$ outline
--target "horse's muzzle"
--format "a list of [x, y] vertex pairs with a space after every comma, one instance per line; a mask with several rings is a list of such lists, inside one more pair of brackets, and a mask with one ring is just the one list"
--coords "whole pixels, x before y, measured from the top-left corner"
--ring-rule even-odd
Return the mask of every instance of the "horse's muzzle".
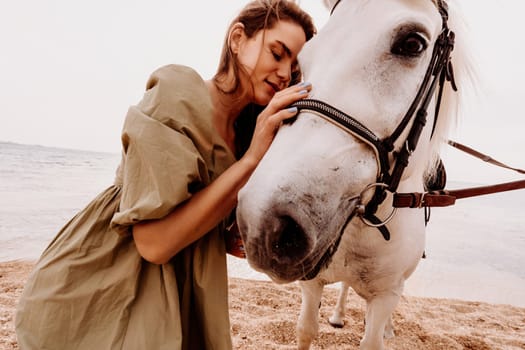
[[[340, 205], [339, 215], [329, 217], [324, 214], [320, 221], [315, 220], [316, 214], [306, 215], [298, 210], [293, 211], [288, 207], [284, 210], [277, 207], [270, 209], [259, 224], [246, 221], [241, 214], [237, 218], [242, 237], [244, 241], [247, 258], [252, 267], [267, 274], [274, 282], [283, 283], [313, 278], [328, 265], [337, 249], [346, 226], [355, 214], [356, 208], [359, 203], [359, 198], [353, 198]], [[344, 217], [340, 215], [344, 212]]]

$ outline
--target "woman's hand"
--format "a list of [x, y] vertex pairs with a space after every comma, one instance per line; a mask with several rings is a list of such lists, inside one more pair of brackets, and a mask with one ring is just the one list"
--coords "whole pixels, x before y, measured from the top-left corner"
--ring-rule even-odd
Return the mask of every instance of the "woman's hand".
[[280, 91], [276, 93], [270, 102], [263, 111], [259, 114], [251, 143], [243, 158], [254, 165], [258, 164], [268, 149], [283, 121], [297, 115], [297, 107], [287, 107], [299, 100], [306, 98], [311, 88], [311, 84], [307, 82], [303, 82]]
[[236, 205], [238, 191], [242, 188], [269, 147], [275, 135], [283, 120], [293, 117], [297, 114], [297, 109], [289, 110], [288, 106], [296, 101], [307, 97], [311, 87], [309, 83], [302, 83], [283, 90], [274, 95], [269, 104], [258, 117], [252, 141], [249, 148], [241, 160], [231, 166], [209, 185], [196, 193], [188, 200], [182, 203], [164, 218], [142, 222], [133, 226], [133, 235], [137, 249], [143, 258], [155, 264], [163, 264], [168, 262], [173, 256], [208, 232], [226, 217]]

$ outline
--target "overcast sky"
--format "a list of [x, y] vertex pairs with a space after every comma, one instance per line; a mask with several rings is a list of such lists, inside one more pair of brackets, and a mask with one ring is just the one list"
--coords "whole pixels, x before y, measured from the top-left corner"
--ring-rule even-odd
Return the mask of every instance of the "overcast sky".
[[[158, 67], [170, 63], [187, 64], [198, 70], [204, 78], [210, 78], [215, 71], [226, 28], [232, 17], [248, 1], [244, 0], [205, 0], [199, 1], [151, 0], [96, 0], [86, 1], [56, 0], [18, 0], [4, 3], [0, 15], [0, 141], [5, 141], [116, 153], [120, 151], [120, 132], [127, 109], [141, 99], [148, 75]], [[517, 167], [525, 167], [525, 113], [522, 105], [525, 101], [525, 46], [523, 17], [525, 6], [524, 0], [506, 0], [499, 2], [472, 0], [461, 0], [481, 75], [482, 97], [471, 102], [468, 115], [464, 115], [454, 138]], [[496, 170], [451, 150], [445, 156], [450, 177], [460, 180], [491, 181], [495, 179], [517, 178], [514, 174]], [[329, 17], [320, 0], [301, 0], [302, 7], [312, 14], [319, 28]]]

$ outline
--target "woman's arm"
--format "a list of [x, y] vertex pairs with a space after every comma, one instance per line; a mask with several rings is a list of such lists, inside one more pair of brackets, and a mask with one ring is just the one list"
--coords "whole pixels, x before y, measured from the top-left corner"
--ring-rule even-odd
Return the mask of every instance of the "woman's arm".
[[237, 193], [246, 182], [253, 171], [256, 165], [245, 159], [241, 159], [230, 167], [211, 184], [195, 194], [188, 200], [184, 202], [163, 219], [142, 222], [133, 226], [133, 234], [138, 251], [145, 259], [153, 263], [160, 264], [167, 263], [174, 255], [193, 242], [197, 240], [216, 226], [233, 210], [237, 202]]
[[178, 206], [169, 214], [161, 219], [142, 222], [133, 226], [133, 236], [139, 253], [147, 260], [153, 263], [160, 264], [166, 263], [181, 250], [200, 238], [216, 226], [233, 210], [237, 203], [237, 195], [240, 189], [247, 181], [274, 138], [276, 132], [283, 120], [290, 118], [297, 113], [296, 109], [283, 109], [295, 101], [305, 97], [310, 87], [306, 85], [299, 85], [284, 90], [275, 95], [271, 102], [259, 116], [252, 141], [249, 148], [243, 157], [229, 168], [208, 186], [195, 194], [188, 200]]

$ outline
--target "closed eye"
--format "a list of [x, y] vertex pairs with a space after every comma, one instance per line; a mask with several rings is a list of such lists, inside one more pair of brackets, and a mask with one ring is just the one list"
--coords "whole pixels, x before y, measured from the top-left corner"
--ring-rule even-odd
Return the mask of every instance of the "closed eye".
[[279, 54], [274, 51], [272, 51], [272, 54], [274, 58], [277, 62], [281, 61], [282, 57], [283, 56]]
[[282, 42], [278, 40], [275, 41], [275, 42], [270, 45], [270, 49], [273, 56], [276, 61], [279, 62], [285, 57], [292, 57], [292, 53], [288, 47]]

